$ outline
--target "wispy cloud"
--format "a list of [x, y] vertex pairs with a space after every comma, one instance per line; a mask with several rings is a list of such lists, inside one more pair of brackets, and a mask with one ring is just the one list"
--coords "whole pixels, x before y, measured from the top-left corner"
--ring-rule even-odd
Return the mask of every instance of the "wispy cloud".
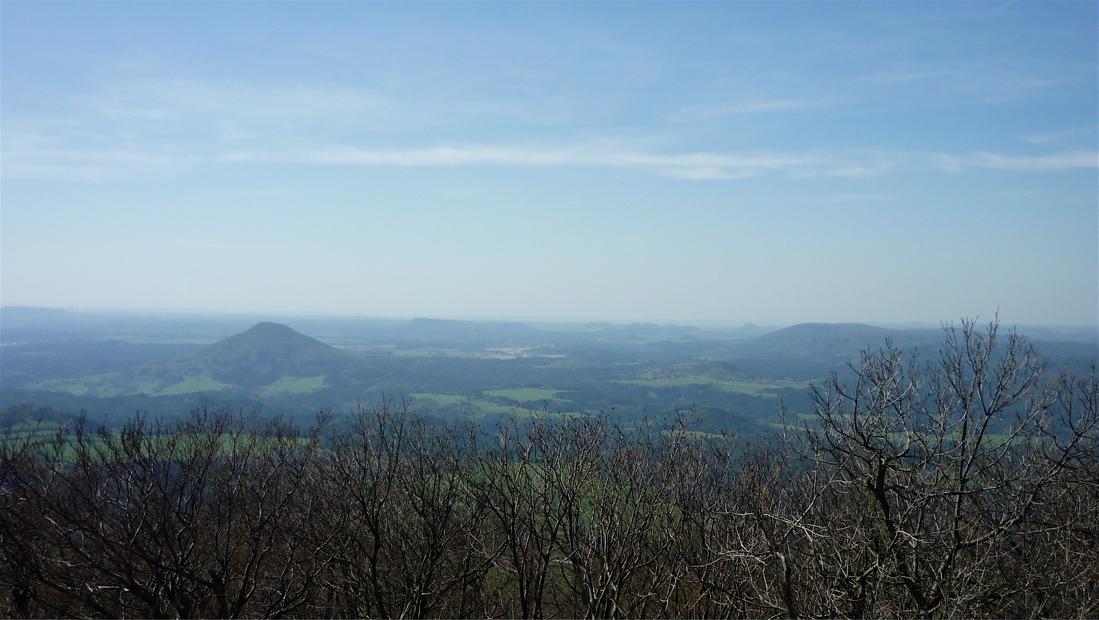
[[134, 172], [167, 171], [177, 167], [181, 160], [188, 156], [184, 153], [134, 144], [132, 139], [125, 137], [104, 138], [71, 121], [50, 119], [16, 120], [5, 119], [3, 126], [2, 157], [3, 161], [2, 175], [6, 178], [28, 178], [95, 181], [126, 176]]
[[827, 202], [838, 203], [880, 203], [895, 202], [906, 198], [907, 196], [900, 194], [874, 193], [853, 193], [834, 195], [823, 200]]
[[1078, 128], [1061, 131], [1021, 136], [1021, 139], [1029, 143], [1039, 145], [1045, 144], [1078, 138], [1091, 137], [1093, 142], [1096, 130], [1094, 126], [1090, 128]]
[[95, 91], [72, 97], [65, 112], [55, 112], [53, 116], [9, 113], [3, 117], [4, 177], [59, 178], [91, 180], [120, 177], [137, 172], [177, 170], [192, 162], [256, 160], [308, 144], [326, 144], [349, 135], [405, 129], [415, 124], [403, 108], [369, 91], [355, 87], [319, 86], [263, 87], [245, 84], [182, 80], [103, 83]]
[[977, 21], [983, 21], [987, 19], [992, 17], [1005, 9], [1017, 3], [1020, 0], [1009, 0], [999, 4], [991, 11], [978, 18]]
[[[1079, 150], [1024, 157], [992, 153], [965, 155], [815, 148], [789, 150], [701, 151], [667, 144], [657, 149], [644, 139], [535, 141], [517, 144], [488, 139], [478, 142], [429, 142], [413, 137], [423, 125], [422, 110], [410, 110], [368, 90], [350, 87], [298, 86], [283, 88], [167, 79], [161, 82], [110, 84], [75, 100], [69, 114], [52, 117], [6, 116], [3, 120], [3, 175], [7, 178], [61, 178], [94, 180], [153, 172], [172, 173], [206, 163], [236, 163], [427, 167], [440, 166], [581, 167], [630, 170], [684, 180], [739, 179], [771, 174], [789, 178], [830, 177], [871, 177], [930, 159], [940, 169], [954, 173], [974, 168], [1020, 171], [1051, 171], [1096, 167], [1096, 151]], [[749, 100], [727, 106], [696, 106], [681, 109], [682, 118], [792, 111], [825, 105], [824, 101], [778, 98]], [[1029, 138], [1036, 144], [1058, 139], [1059, 133]], [[420, 141], [423, 146], [397, 146], [398, 142]]]
[[[555, 144], [543, 142], [521, 144], [459, 143], [384, 148], [373, 145], [411, 139], [407, 130], [427, 121], [415, 120], [422, 111], [406, 111], [379, 96], [361, 89], [316, 87], [266, 88], [237, 84], [170, 80], [161, 82], [111, 84], [79, 99], [68, 117], [4, 118], [3, 173], [6, 177], [60, 178], [98, 180], [151, 172], [174, 172], [202, 163], [300, 163], [313, 165], [578, 167], [624, 169], [689, 180], [745, 178], [765, 174], [780, 174], [792, 177], [865, 175], [878, 173], [889, 167], [874, 157], [842, 155], [825, 151], [722, 153], [666, 149], [654, 152], [644, 141], [575, 141]], [[792, 109], [810, 106], [809, 101], [754, 101], [710, 114]]]
[[460, 166], [565, 167], [619, 169], [687, 180], [741, 179], [774, 174], [790, 178], [836, 177], [843, 178], [874, 177], [927, 160], [944, 172], [959, 173], [969, 169], [990, 169], [1023, 172], [1046, 172], [1099, 167], [1097, 151], [1079, 150], [1032, 156], [1020, 156], [992, 153], [966, 155], [865, 151], [829, 151], [825, 150], [730, 153], [714, 152], [657, 152], [625, 142], [614, 141], [562, 144], [529, 143], [517, 145], [453, 144], [415, 148], [376, 148], [291, 140], [263, 145], [229, 144], [221, 148], [177, 146], [173, 151], [157, 151], [142, 147], [128, 148], [117, 144], [69, 145], [41, 136], [6, 133], [4, 147], [5, 177], [71, 178], [97, 180], [158, 171], [169, 173], [205, 163], [295, 164], [331, 166], [453, 167]]
[[452, 146], [410, 150], [377, 150], [350, 148], [335, 149], [310, 154], [305, 161], [318, 164], [417, 166], [492, 165], [511, 166], [568, 166], [630, 169], [683, 179], [720, 179], [743, 178], [769, 173], [777, 173], [792, 176], [849, 176], [855, 171], [870, 172], [875, 168], [828, 154], [763, 153], [738, 155], [715, 153], [698, 153], [658, 154], [622, 147], [597, 144], [560, 147], [533, 145], [507, 147], [485, 146]]
[[954, 67], [942, 68], [935, 66], [898, 66], [855, 77], [845, 83], [846, 93], [850, 100], [865, 103], [870, 101], [897, 109], [927, 106], [1001, 104], [1049, 95], [1059, 89], [1080, 83], [1084, 76], [1088, 75], [1088, 68], [1072, 65], [1046, 65], [1037, 60], [1028, 61], [1029, 66], [991, 69], [974, 62], [963, 62]]
[[1099, 151], [1075, 150], [1058, 153], [1035, 156], [1016, 156], [991, 153], [985, 153], [963, 156], [940, 154], [933, 156], [933, 160], [940, 169], [953, 173], [961, 172], [967, 168], [978, 168], [1025, 172], [1045, 172], [1092, 168], [1099, 168]]
[[169, 173], [205, 163], [235, 164], [239, 163], [424, 167], [455, 166], [564, 167], [626, 169], [663, 176], [693, 180], [743, 178], [765, 174], [780, 174], [792, 177], [865, 175], [884, 171], [886, 165], [879, 159], [864, 154], [854, 157], [825, 152], [752, 152], [744, 153], [653, 151], [638, 144], [611, 140], [560, 144], [451, 144], [409, 148], [387, 148], [365, 147], [353, 143], [371, 140], [367, 137], [353, 138], [319, 135], [304, 139], [296, 133], [217, 140], [195, 140], [173, 137], [94, 136], [56, 123], [23, 123], [13, 121], [5, 124], [3, 176], [10, 178], [61, 178], [91, 180], [118, 178], [134, 174]]

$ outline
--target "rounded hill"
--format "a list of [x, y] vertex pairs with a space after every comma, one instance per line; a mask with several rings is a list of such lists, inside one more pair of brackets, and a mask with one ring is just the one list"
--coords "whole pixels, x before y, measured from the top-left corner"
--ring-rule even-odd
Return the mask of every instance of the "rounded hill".
[[258, 324], [246, 331], [220, 341], [194, 354], [191, 361], [203, 367], [207, 375], [220, 381], [248, 388], [254, 388], [272, 383], [283, 377], [309, 377], [338, 374], [360, 360], [353, 356], [302, 334], [285, 325], [268, 322]]

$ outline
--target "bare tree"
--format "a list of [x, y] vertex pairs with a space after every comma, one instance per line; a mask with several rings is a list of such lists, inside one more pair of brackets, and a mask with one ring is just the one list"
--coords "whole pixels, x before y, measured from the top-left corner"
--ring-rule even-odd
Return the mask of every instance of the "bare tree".
[[560, 442], [565, 439], [564, 427], [549, 420], [544, 413], [523, 419], [515, 416], [500, 429], [494, 441], [480, 451], [479, 472], [471, 481], [481, 502], [491, 513], [497, 547], [488, 551], [496, 562], [496, 572], [509, 576], [498, 590], [498, 595], [516, 602], [503, 609], [506, 615], [528, 618], [544, 618], [553, 578], [563, 560], [561, 541], [564, 534], [566, 512], [560, 508], [575, 501], [574, 497], [561, 497], [549, 483], [548, 478], [563, 447]]
[[858, 545], [845, 548], [848, 557], [866, 556], [865, 568], [856, 574], [863, 590], [849, 608], [834, 610], [842, 615], [961, 616], [1004, 613], [1003, 596], [1031, 573], [1008, 575], [999, 569], [1007, 552], [1046, 529], [1036, 517], [1042, 513], [1046, 495], [1058, 487], [1081, 453], [1093, 452], [1097, 419], [1092, 404], [1078, 407], [1076, 420], [1067, 436], [1054, 426], [1058, 397], [1042, 381], [1043, 363], [1028, 344], [1012, 330], [1002, 342], [995, 321], [983, 332], [971, 321], [963, 321], [960, 329], [946, 327], [946, 341], [935, 364], [922, 365], [888, 344], [882, 351], [862, 354], [852, 385], [841, 382], [835, 374], [813, 392], [818, 424], [807, 426], [803, 435], [807, 456], [819, 466], [836, 474], [830, 484], [834, 502], [865, 508], [865, 517], [848, 539]]
[[315, 505], [308, 500], [304, 482], [311, 473], [319, 433], [306, 440], [278, 421], [259, 423], [244, 413], [197, 411], [178, 425], [149, 424], [139, 416], [115, 432], [102, 428], [90, 433], [84, 420], [29, 450], [4, 454], [3, 529], [4, 555], [25, 568], [4, 574], [20, 592], [20, 610], [30, 611], [30, 599], [41, 615], [118, 617], [279, 616], [303, 609], [322, 566], [326, 542], [306, 536]]
[[472, 600], [493, 558], [481, 536], [487, 510], [475, 497], [467, 483], [475, 462], [476, 437], [452, 427], [439, 428], [428, 424], [424, 418], [410, 415], [405, 404], [385, 398], [373, 406], [360, 408], [348, 431], [336, 435], [327, 469], [330, 492], [343, 498], [338, 504], [346, 518], [339, 525], [343, 542], [335, 562], [336, 574], [329, 581], [337, 601], [332, 611], [336, 615], [390, 617], [426, 617], [446, 610], [455, 615], [469, 615], [478, 610]]

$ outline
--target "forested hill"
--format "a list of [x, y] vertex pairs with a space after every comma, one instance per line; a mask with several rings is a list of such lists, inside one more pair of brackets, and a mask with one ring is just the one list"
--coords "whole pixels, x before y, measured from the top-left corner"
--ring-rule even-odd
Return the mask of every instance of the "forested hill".
[[304, 335], [284, 325], [264, 321], [246, 331], [223, 340], [178, 361], [177, 364], [190, 370], [226, 383], [250, 389], [256, 389], [275, 382], [284, 377], [338, 376], [360, 366], [361, 359]]
[[92, 375], [44, 381], [34, 385], [35, 389], [99, 397], [110, 397], [136, 395], [164, 396], [203, 392], [239, 392], [269, 396], [281, 393], [309, 393], [352, 378], [361, 378], [369, 373], [369, 364], [364, 358], [346, 353], [280, 324], [265, 322], [195, 352], [175, 358], [148, 362], [132, 367]]
[[[804, 323], [770, 332], [756, 337], [733, 341], [729, 347], [734, 355], [759, 359], [784, 360], [790, 364], [809, 365], [818, 372], [826, 368], [844, 365], [847, 360], [857, 359], [862, 351], [873, 352], [885, 346], [887, 342], [908, 353], [917, 353], [925, 359], [936, 355], [946, 336], [944, 329], [890, 329], [861, 324]], [[1045, 338], [1028, 338], [1040, 356], [1049, 358], [1055, 367], [1069, 367], [1083, 369], [1099, 356], [1099, 342], [1082, 329], [1068, 332], [1045, 329], [1034, 329]], [[1010, 328], [1001, 328], [999, 335], [1001, 340], [1007, 337]], [[1064, 339], [1067, 332], [1074, 340]]]
[[895, 346], [905, 349], [916, 348], [934, 350], [940, 346], [943, 340], [943, 331], [939, 329], [918, 329], [896, 330], [861, 324], [840, 324], [806, 323], [789, 327], [738, 342], [735, 350], [742, 353], [761, 356], [806, 358], [827, 364], [841, 364], [846, 360], [857, 357], [860, 351], [877, 349], [885, 344], [886, 340], [891, 340]]

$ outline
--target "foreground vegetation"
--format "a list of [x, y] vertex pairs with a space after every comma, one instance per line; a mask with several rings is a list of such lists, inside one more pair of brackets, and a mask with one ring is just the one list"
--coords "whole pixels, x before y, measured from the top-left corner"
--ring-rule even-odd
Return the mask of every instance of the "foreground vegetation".
[[950, 617], [1093, 617], [1099, 613], [1099, 396], [1096, 377], [1043, 380], [1041, 362], [1021, 339], [965, 324], [949, 334], [939, 358], [926, 366], [888, 346], [854, 363], [851, 381], [833, 377], [814, 388], [812, 419], [787, 426], [780, 440], [748, 440], [691, 431], [686, 417], [626, 427], [607, 417], [516, 417], [492, 434], [476, 426], [442, 425], [409, 413], [404, 404], [382, 399], [345, 422], [322, 415], [309, 430], [235, 411], [197, 411], [177, 423], [134, 418], [118, 432], [77, 423], [45, 434], [14, 429], [0, 445], [0, 614], [19, 617]]

